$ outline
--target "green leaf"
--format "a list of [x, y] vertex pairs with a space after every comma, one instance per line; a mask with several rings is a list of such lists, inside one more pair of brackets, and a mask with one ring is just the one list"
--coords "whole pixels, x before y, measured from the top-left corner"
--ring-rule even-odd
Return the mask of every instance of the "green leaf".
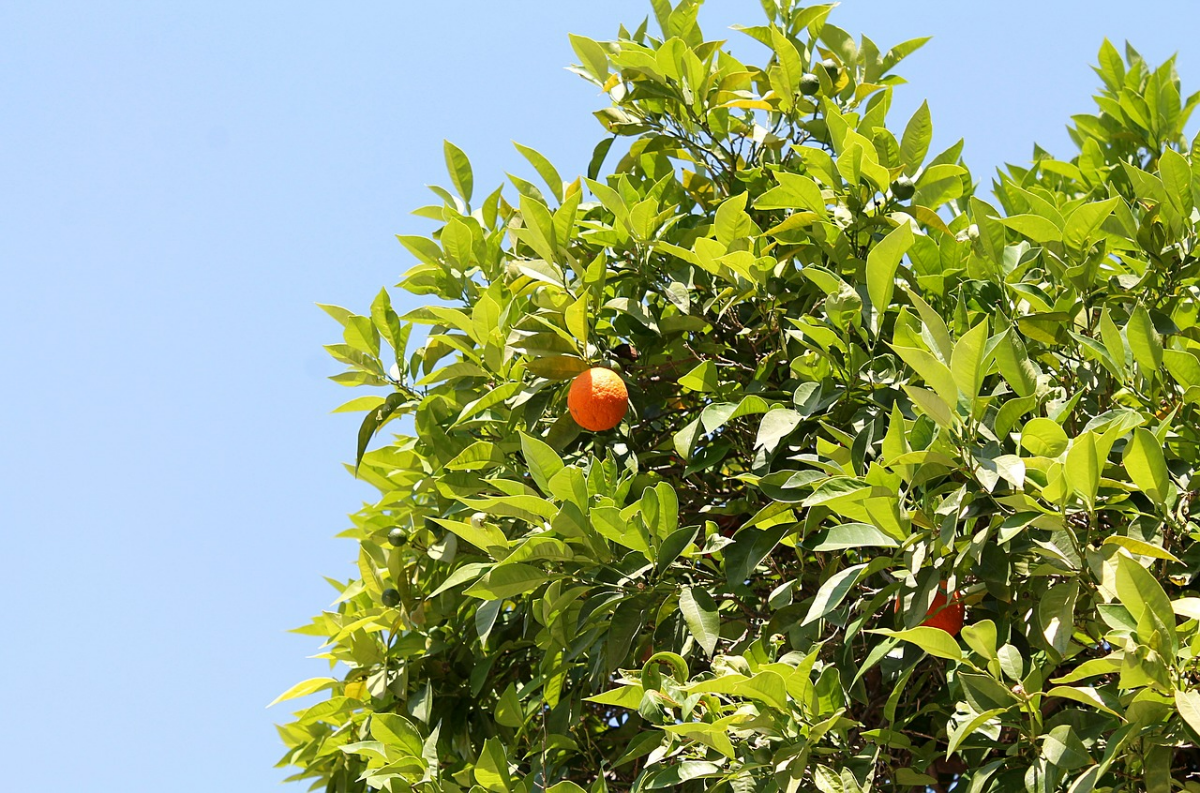
[[1165, 506], [1168, 501], [1168, 497], [1173, 491], [1161, 447], [1153, 433], [1143, 428], [1137, 428], [1125, 449], [1123, 457], [1124, 465], [1135, 485], [1160, 507]]
[[640, 530], [640, 524], [635, 521], [629, 521], [622, 519], [620, 510], [613, 507], [592, 507], [589, 515], [592, 526], [600, 535], [624, 547], [641, 552], [649, 559], [652, 555], [649, 542], [644, 530]]
[[915, 628], [897, 631], [889, 629], [878, 629], [867, 631], [893, 637], [916, 645], [927, 653], [936, 657], [957, 661], [962, 661], [962, 650], [952, 636], [945, 631], [938, 628], [926, 626], [920, 626]]
[[802, 76], [804, 72], [799, 54], [794, 44], [775, 26], [771, 26], [770, 30], [772, 45], [776, 55], [776, 59], [782, 73], [784, 82], [794, 94], [798, 88]]
[[371, 718], [370, 731], [372, 738], [387, 747], [389, 756], [394, 756], [422, 757], [422, 741], [419, 730], [408, 720], [397, 714], [379, 712], [373, 714]]
[[1069, 439], [1059, 424], [1051, 419], [1036, 417], [1027, 422], [1022, 429], [1021, 436], [1021, 446], [1034, 455], [1055, 458], [1062, 454], [1067, 448], [1069, 444]]
[[585, 701], [625, 708], [636, 711], [644, 693], [643, 687], [634, 685], [627, 685], [590, 697], [586, 697]]
[[524, 714], [514, 685], [511, 682], [500, 696], [494, 712], [494, 717], [497, 724], [515, 729], [519, 729], [524, 724]]
[[903, 256], [913, 244], [914, 239], [910, 225], [906, 222], [901, 224], [872, 248], [867, 257], [866, 274], [868, 293], [875, 313], [880, 319], [890, 304], [895, 286], [895, 275], [899, 264]]
[[457, 569], [426, 597], [431, 599], [444, 592], [478, 578], [485, 571], [493, 566], [489, 563], [468, 563]]
[[271, 707], [281, 702], [315, 693], [330, 688], [338, 682], [335, 678], [320, 677], [306, 680], [294, 685], [270, 703], [267, 707]]
[[1056, 584], [1040, 594], [1038, 601], [1038, 614], [1044, 636], [1048, 644], [1061, 656], [1065, 656], [1075, 628], [1074, 619], [1078, 588], [1074, 581]]
[[988, 323], [985, 319], [961, 337], [954, 345], [951, 366], [952, 376], [959, 390], [973, 401], [977, 396], [983, 379], [985, 355], [984, 350], [988, 337]]
[[506, 551], [509, 546], [507, 538], [498, 527], [485, 521], [478, 526], [471, 522], [465, 522], [439, 518], [432, 518], [433, 522], [450, 531], [462, 539], [481, 550], [488, 552], [494, 548]]
[[585, 68], [597, 82], [603, 84], [608, 76], [609, 72], [607, 55], [600, 44], [589, 38], [573, 34], [568, 34], [571, 46]]
[[953, 755], [962, 744], [964, 740], [986, 723], [998, 717], [1006, 712], [1006, 708], [989, 709], [983, 713], [977, 714], [969, 720], [959, 724], [952, 730], [947, 747], [946, 757]]
[[1195, 386], [1200, 386], [1200, 361], [1194, 353], [1187, 351], [1164, 349], [1163, 354], [1164, 364], [1174, 379], [1185, 389]]
[[848, 523], [818, 532], [809, 539], [813, 551], [829, 551], [863, 547], [899, 547], [898, 541], [873, 525], [861, 523]]
[[750, 579], [755, 569], [770, 553], [790, 529], [789, 525], [783, 524], [763, 530], [754, 528], [744, 529], [738, 532], [733, 543], [724, 550], [726, 576], [729, 583], [735, 586]]
[[1103, 201], [1083, 204], [1076, 208], [1066, 220], [1063, 232], [1063, 237], [1066, 243], [1076, 248], [1082, 248], [1087, 244], [1116, 207], [1119, 199], [1114, 197]]
[[479, 758], [472, 770], [476, 782], [482, 787], [492, 793], [507, 793], [511, 790], [510, 777], [507, 758], [502, 742], [497, 738], [488, 738], [484, 745]]
[[932, 126], [931, 117], [927, 102], [923, 102], [907, 123], [901, 140], [901, 161], [904, 166], [904, 172], [910, 176], [916, 173], [926, 157], [932, 137]]
[[673, 487], [664, 481], [651, 488], [647, 488], [643, 491], [640, 506], [643, 519], [648, 527], [660, 540], [664, 540], [678, 529], [678, 497]]
[[725, 773], [720, 766], [714, 763], [705, 761], [685, 760], [655, 772], [646, 779], [644, 786], [648, 789], [675, 788], [692, 779], [707, 777], [717, 777]]
[[[554, 262], [556, 258], [556, 242], [552, 216], [544, 203], [528, 195], [522, 194], [520, 200], [520, 213], [524, 226], [517, 231], [520, 239], [531, 247], [541, 259], [548, 263]], [[564, 283], [560, 278], [553, 282], [560, 286]]]
[[942, 204], [963, 196], [963, 177], [966, 173], [965, 169], [957, 165], [946, 163], [931, 164], [922, 173], [917, 182], [918, 189], [912, 200], [912, 205], [926, 207], [932, 210], [938, 209]]
[[355, 462], [355, 469], [356, 475], [368, 445], [380, 427], [384, 425], [405, 401], [405, 395], [397, 392], [389, 395], [381, 405], [367, 413], [358, 431], [358, 441]]
[[1172, 645], [1176, 644], [1174, 611], [1170, 601], [1160, 583], [1143, 567], [1131, 558], [1122, 554], [1117, 556], [1117, 570], [1115, 583], [1118, 598], [1138, 623], [1140, 630], [1145, 612], [1150, 611], [1154, 617], [1170, 634], [1168, 638]]
[[1124, 85], [1125, 75], [1124, 63], [1119, 53], [1109, 40], [1105, 38], [1102, 43], [1098, 58], [1101, 76], [1108, 87], [1113, 90], [1118, 90]]
[[704, 361], [679, 379], [677, 383], [690, 390], [700, 392], [711, 392], [717, 390], [718, 382], [716, 365], [711, 361]]
[[1004, 332], [1004, 338], [995, 346], [994, 353], [997, 368], [1004, 379], [1019, 397], [1027, 397], [1036, 393], [1038, 368], [1029, 359], [1025, 346], [1014, 329], [1010, 328]]
[[484, 394], [478, 399], [466, 405], [453, 424], [456, 426], [484, 411], [501, 404], [512, 397], [524, 387], [524, 383], [516, 382], [510, 382], [502, 385]]
[[994, 621], [988, 619], [964, 626], [961, 631], [962, 638], [972, 650], [986, 658], [994, 660], [997, 656], [997, 630]]
[[473, 188], [473, 177], [472, 170], [469, 160], [464, 152], [446, 139], [444, 143], [444, 154], [446, 163], [452, 182], [465, 202], [470, 202]]
[[1086, 686], [1071, 687], [1067, 686], [1057, 686], [1045, 692], [1045, 697], [1058, 697], [1068, 699], [1102, 711], [1121, 719], [1122, 715], [1112, 708], [1101, 696], [1095, 688]]
[[821, 218], [827, 217], [828, 213], [825, 200], [822, 195], [820, 187], [808, 176], [780, 171], [774, 175], [779, 184], [763, 193], [756, 201], [754, 205], [758, 210], [781, 209], [797, 209], [808, 210], [815, 213]]
[[1051, 221], [1039, 215], [1024, 214], [998, 219], [1000, 223], [1010, 228], [1040, 244], [1062, 241], [1062, 234], [1058, 227]]
[[558, 202], [562, 204], [564, 197], [562, 180], [557, 171], [547, 158], [532, 148], [524, 146], [514, 141], [514, 145], [517, 149], [531, 164], [547, 185]]
[[1193, 690], [1175, 690], [1174, 697], [1177, 711], [1184, 720], [1196, 733], [1200, 735], [1200, 692]]
[[785, 408], [779, 408], [765, 412], [756, 437], [755, 448], [765, 449], [768, 453], [773, 452], [783, 438], [792, 432], [804, 418], [801, 414], [793, 410]]
[[587, 344], [589, 336], [588, 303], [588, 295], [584, 294], [565, 310], [565, 318], [568, 331], [582, 346]]
[[1107, 306], [1102, 313], [1100, 323], [1101, 337], [1104, 345], [1113, 361], [1124, 371], [1126, 357], [1126, 351], [1124, 342], [1119, 329], [1112, 319]]
[[550, 355], [543, 357], [533, 358], [526, 361], [525, 368], [535, 376], [557, 381], [572, 379], [577, 375], [591, 367], [584, 359], [574, 355]]
[[1060, 724], [1049, 731], [1042, 739], [1042, 750], [1048, 760], [1056, 767], [1066, 770], [1072, 770], [1093, 762], [1090, 753], [1081, 740], [1074, 732], [1074, 726], [1067, 724]]
[[727, 402], [709, 404], [701, 413], [700, 422], [705, 432], [712, 433], [734, 419], [750, 415], [765, 413], [771, 408], [771, 403], [758, 395], [750, 395], [743, 398], [740, 402], [734, 403]]
[[530, 565], [519, 563], [497, 567], [463, 592], [467, 595], [485, 600], [495, 600], [508, 599], [535, 590], [550, 579], [538, 569]]
[[695, 589], [686, 586], [679, 597], [679, 606], [689, 630], [698, 643], [708, 656], [713, 656], [720, 631], [720, 623], [716, 605], [709, 593], [703, 588]]
[[922, 349], [903, 347], [892, 345], [893, 351], [921, 377], [945, 403], [949, 408], [958, 404], [958, 385], [952, 372], [947, 366], [930, 353]]
[[1126, 335], [1135, 360], [1149, 379], [1154, 377], [1163, 360], [1163, 349], [1160, 336], [1155, 329], [1148, 312], [1140, 302], [1132, 312], [1126, 328]]
[[932, 419], [940, 426], [945, 429], [951, 429], [954, 425], [954, 414], [945, 400], [932, 391], [912, 386], [903, 385], [904, 391], [923, 413]]
[[473, 509], [489, 512], [497, 516], [514, 517], [536, 525], [555, 518], [559, 509], [552, 503], [532, 495], [518, 495], [516, 496], [497, 496], [474, 499], [462, 497], [458, 497], [461, 503]]
[[1100, 480], [1102, 461], [1098, 456], [1095, 434], [1089, 431], [1083, 433], [1074, 440], [1067, 454], [1065, 469], [1066, 480], [1073, 490], [1090, 508], [1095, 502]]
[[1162, 547], [1135, 538], [1122, 535], [1112, 535], [1104, 539], [1102, 545], [1114, 545], [1124, 548], [1134, 554], [1140, 555], [1172, 562], [1179, 564], [1184, 564], [1181, 560]]
[[723, 693], [761, 701], [780, 711], [787, 711], [787, 689], [783, 677], [776, 672], [768, 670], [749, 677], [738, 674], [725, 675], [688, 686], [690, 691], [698, 693]]
[[814, 600], [801, 624], [806, 625], [821, 618], [837, 607], [858, 581], [860, 575], [868, 565], [864, 563], [853, 566], [834, 574], [822, 584], [815, 595]]
[[726, 199], [718, 208], [713, 223], [713, 231], [716, 239], [724, 245], [728, 246], [735, 241], [743, 238], [751, 234], [752, 224], [750, 217], [745, 211], [748, 193], [744, 192]]
[[520, 432], [520, 438], [523, 455], [529, 467], [530, 474], [543, 494], [551, 494], [549, 482], [552, 477], [564, 468], [564, 463], [554, 449], [542, 441]]
[[934, 343], [934, 351], [945, 362], [949, 362], [952, 357], [952, 345], [948, 329], [942, 317], [923, 299], [910, 289], [904, 287], [912, 303], [917, 309], [923, 323]]
[[1172, 149], [1168, 148], [1163, 151], [1159, 161], [1160, 176], [1169, 201], [1173, 204], [1179, 214], [1185, 217], [1189, 215], [1193, 206], [1192, 181], [1191, 167], [1185, 157]]
[[816, 765], [811, 771], [815, 785], [820, 793], [847, 793], [846, 786], [841, 776], [834, 770], [826, 766]]

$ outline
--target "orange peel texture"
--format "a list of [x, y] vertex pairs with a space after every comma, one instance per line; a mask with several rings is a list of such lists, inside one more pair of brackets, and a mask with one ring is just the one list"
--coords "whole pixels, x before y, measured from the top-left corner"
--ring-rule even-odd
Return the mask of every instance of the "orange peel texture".
[[928, 616], [920, 625], [942, 629], [952, 636], [957, 636], [964, 623], [964, 608], [957, 592], [948, 600], [945, 594], [939, 590], [935, 595], [928, 611]]
[[[928, 610], [925, 619], [919, 624], [923, 627], [931, 627], [941, 629], [953, 636], [957, 636], [964, 624], [965, 609], [961, 600], [961, 595], [957, 592], [948, 599], [944, 589], [936, 593]], [[894, 609], [897, 614], [901, 609], [901, 600], [897, 597]]]
[[620, 423], [628, 408], [628, 395], [626, 387], [621, 377], [611, 370], [600, 367], [594, 367], [579, 374], [573, 381], [568, 393], [567, 401], [570, 414], [577, 424], [587, 430], [595, 432], [612, 429]]

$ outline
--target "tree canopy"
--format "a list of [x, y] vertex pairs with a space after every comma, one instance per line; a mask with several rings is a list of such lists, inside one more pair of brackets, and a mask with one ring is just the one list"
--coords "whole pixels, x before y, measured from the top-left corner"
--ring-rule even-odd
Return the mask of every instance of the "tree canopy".
[[[766, 47], [764, 65], [745, 64], [699, 30], [696, 1], [652, 0], [654, 22], [602, 42], [572, 35], [578, 74], [611, 98], [586, 175], [568, 180], [538, 151], [518, 145], [542, 181], [517, 179], [478, 198], [467, 154], [445, 143], [450, 186], [416, 214], [437, 224], [431, 235], [399, 237], [416, 262], [398, 286], [427, 304], [400, 316], [383, 289], [364, 315], [326, 305], [344, 336], [327, 350], [347, 367], [337, 382], [380, 389], [339, 409], [365, 412], [352, 471], [380, 493], [351, 516], [360, 577], [334, 583], [338, 600], [299, 632], [319, 638], [333, 675], [300, 682], [279, 699], [329, 692], [281, 728], [287, 766], [316, 789], [497, 793], [640, 791], [1143, 791], [1200, 790], [1200, 694], [1198, 690], [1200, 527], [1190, 513], [1200, 464], [1200, 140], [1189, 147], [1182, 130], [1200, 95], [1184, 97], [1171, 60], [1156, 68], [1105, 41], [1099, 51], [1097, 112], [1070, 118], [1077, 154], [1064, 161], [1036, 147], [1031, 165], [998, 171], [985, 198], [954, 147], [933, 153], [929, 107], [889, 127], [896, 67], [924, 38], [881, 48], [830, 23], [831, 7], [762, 0], [766, 20], [737, 30]], [[584, 432], [566, 409], [571, 380], [593, 366], [615, 370], [627, 387], [629, 410], [614, 430]]]

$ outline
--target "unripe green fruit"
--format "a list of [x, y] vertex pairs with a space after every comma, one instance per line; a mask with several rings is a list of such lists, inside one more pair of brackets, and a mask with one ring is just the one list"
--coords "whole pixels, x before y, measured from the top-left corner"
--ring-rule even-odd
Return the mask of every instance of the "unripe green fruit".
[[390, 544], [397, 547], [402, 545], [407, 541], [407, 536], [401, 528], [397, 527], [389, 531], [387, 539]]
[[821, 86], [820, 81], [817, 75], [812, 73], [806, 73], [801, 78], [799, 84], [799, 89], [802, 94], [806, 96], [812, 96], [818, 94]]
[[826, 58], [821, 63], [821, 65], [829, 75], [831, 79], [836, 79], [840, 67], [834, 59], [830, 58]]
[[470, 519], [470, 522], [473, 527], [477, 529], [482, 528], [485, 524], [487, 520], [487, 514], [482, 512], [474, 512]]
[[401, 601], [401, 596], [397, 589], [389, 588], [383, 591], [381, 595], [381, 599], [384, 605], [390, 608], [399, 605]]
[[915, 185], [909, 177], [905, 176], [900, 176], [891, 186], [892, 193], [897, 199], [906, 200], [912, 197], [915, 192]]

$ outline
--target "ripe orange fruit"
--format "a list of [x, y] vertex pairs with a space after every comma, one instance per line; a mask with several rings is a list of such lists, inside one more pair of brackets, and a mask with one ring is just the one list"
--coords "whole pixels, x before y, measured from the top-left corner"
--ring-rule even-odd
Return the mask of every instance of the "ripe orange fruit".
[[583, 428], [592, 431], [603, 431], [611, 429], [619, 424], [628, 409], [628, 394], [625, 384], [619, 375], [606, 368], [594, 367], [579, 374], [572, 383], [568, 393], [568, 408], [573, 419]]
[[[921, 626], [938, 628], [945, 631], [953, 636], [957, 636], [964, 624], [964, 608], [957, 592], [948, 599], [943, 587], [935, 595]], [[899, 613], [901, 606], [900, 598], [896, 598], [895, 611]]]
[[927, 614], [927, 618], [920, 624], [924, 626], [939, 628], [956, 637], [964, 624], [964, 608], [957, 592], [948, 600], [946, 594], [942, 591], [938, 591], [935, 595]]

